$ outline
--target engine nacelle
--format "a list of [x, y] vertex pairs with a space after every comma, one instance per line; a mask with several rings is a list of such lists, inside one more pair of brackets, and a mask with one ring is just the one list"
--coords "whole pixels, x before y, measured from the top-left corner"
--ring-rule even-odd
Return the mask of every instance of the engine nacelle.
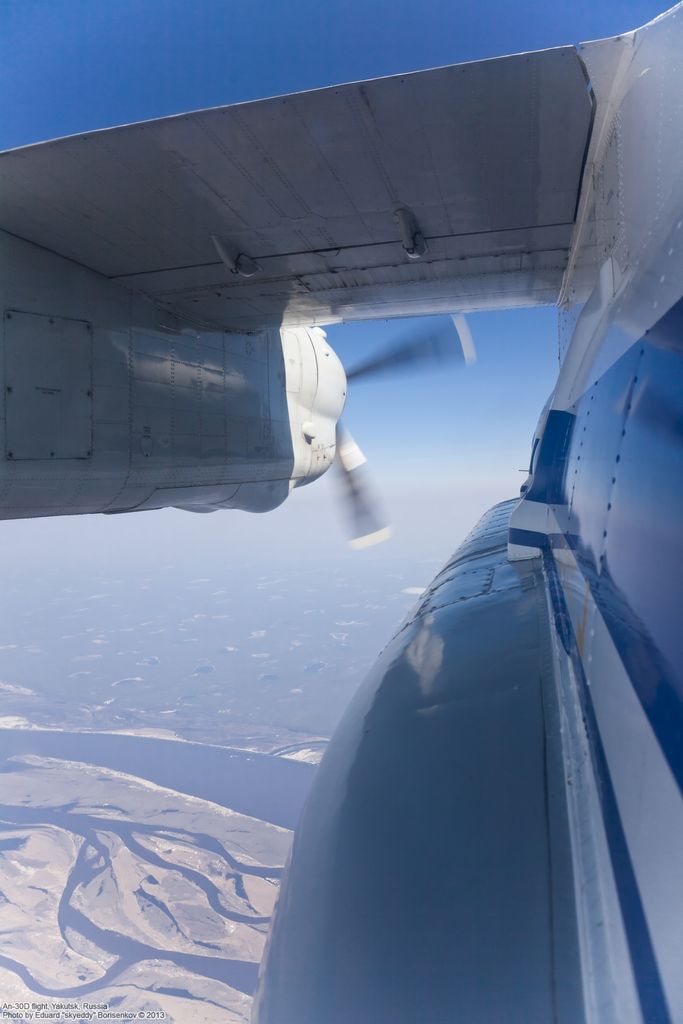
[[346, 381], [343, 367], [319, 328], [276, 329], [240, 334], [183, 323], [142, 297], [133, 296], [114, 283], [38, 247], [0, 232], [0, 265], [11, 270], [0, 281], [3, 327], [0, 385], [5, 396], [0, 421], [0, 519], [102, 512], [115, 513], [173, 506], [204, 513], [226, 507], [265, 512], [281, 504], [293, 488], [317, 478], [330, 466], [335, 454], [335, 427], [345, 401]]

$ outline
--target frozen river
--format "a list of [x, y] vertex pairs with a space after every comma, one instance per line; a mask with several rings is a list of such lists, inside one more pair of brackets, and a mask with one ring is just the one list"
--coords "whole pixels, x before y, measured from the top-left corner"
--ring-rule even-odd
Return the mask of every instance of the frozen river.
[[[291, 829], [295, 827], [314, 775], [314, 767], [308, 764], [270, 755], [225, 747], [138, 736], [104, 733], [69, 732], [47, 730], [9, 729], [0, 731], [0, 749], [3, 762], [15, 755], [35, 755], [82, 762], [137, 776], [173, 790], [208, 800], [244, 814]], [[0, 771], [7, 770], [7, 764], [0, 764]]]

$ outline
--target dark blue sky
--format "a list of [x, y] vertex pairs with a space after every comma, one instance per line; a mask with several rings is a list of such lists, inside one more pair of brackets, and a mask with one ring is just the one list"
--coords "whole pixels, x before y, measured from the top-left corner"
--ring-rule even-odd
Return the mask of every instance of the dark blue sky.
[[0, 11], [2, 120], [0, 142], [4, 148], [85, 130], [275, 94], [603, 37], [634, 28], [662, 11], [658, 0], [494, 0], [488, 3], [457, 0], [256, 0], [245, 3], [205, 0], [1, 0]]

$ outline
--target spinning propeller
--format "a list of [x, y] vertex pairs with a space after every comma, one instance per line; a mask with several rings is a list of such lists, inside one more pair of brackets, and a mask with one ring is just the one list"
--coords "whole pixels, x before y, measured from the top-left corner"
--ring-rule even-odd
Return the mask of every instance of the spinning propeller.
[[[349, 382], [396, 371], [420, 368], [440, 362], [455, 361], [468, 365], [475, 361], [476, 355], [472, 336], [463, 314], [456, 314], [446, 317], [433, 318], [429, 326], [411, 330], [409, 335], [403, 335], [391, 346], [376, 356], [359, 364], [346, 375]], [[342, 484], [349, 523], [350, 545], [355, 548], [367, 547], [387, 539], [392, 531], [365, 474], [366, 457], [340, 421], [337, 426], [335, 464]]]

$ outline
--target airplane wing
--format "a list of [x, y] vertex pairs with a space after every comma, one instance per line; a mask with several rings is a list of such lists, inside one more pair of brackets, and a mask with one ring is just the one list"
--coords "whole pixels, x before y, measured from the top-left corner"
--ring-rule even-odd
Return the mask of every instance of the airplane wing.
[[281, 324], [294, 325], [556, 302], [567, 261], [593, 113], [592, 97], [581, 61], [574, 47], [564, 47], [212, 109], [70, 137], [0, 154], [0, 228], [76, 262], [145, 295], [184, 318], [224, 328], [243, 330]]

